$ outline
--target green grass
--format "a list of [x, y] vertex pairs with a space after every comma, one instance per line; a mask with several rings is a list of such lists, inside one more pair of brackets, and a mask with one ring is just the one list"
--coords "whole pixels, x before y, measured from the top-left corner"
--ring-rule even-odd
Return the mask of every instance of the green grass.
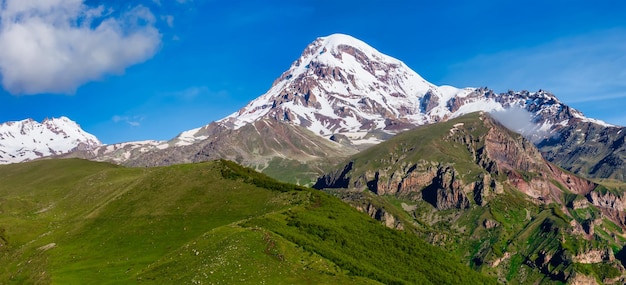
[[[365, 150], [350, 158], [358, 168], [354, 170], [354, 176], [358, 176], [369, 170], [380, 169], [392, 164], [393, 167], [386, 172], [393, 172], [402, 166], [402, 162], [435, 161], [441, 164], [454, 164], [454, 168], [463, 176], [473, 180], [484, 171], [473, 162], [474, 158], [468, 149], [460, 144], [456, 139], [462, 140], [457, 137], [447, 140], [442, 139], [450, 134], [450, 130], [455, 124], [464, 123], [464, 135], [476, 139], [482, 133], [486, 132], [484, 125], [478, 123], [479, 114], [475, 113], [452, 120], [432, 125], [421, 126], [410, 131], [402, 133], [372, 148]], [[381, 154], [389, 154], [389, 156], [381, 158]], [[477, 144], [475, 148], [481, 148]]]
[[621, 272], [615, 267], [608, 264], [603, 263], [587, 264], [575, 263], [576, 272], [577, 271], [583, 274], [596, 277], [597, 280], [603, 280], [609, 278], [614, 278], [620, 276]]
[[274, 180], [253, 170], [225, 161], [152, 168], [125, 168], [107, 164], [72, 159], [68, 160], [46, 160], [0, 167], [0, 265], [0, 284], [212, 284], [344, 284], [421, 283], [432, 280], [439, 284], [451, 284], [476, 281], [493, 283], [441, 250], [427, 244], [414, 235], [388, 229], [335, 198], [318, 191]]
[[330, 165], [330, 162], [320, 160], [312, 161], [306, 163], [299, 161], [275, 157], [270, 160], [267, 166], [261, 171], [266, 175], [278, 180], [295, 184], [307, 186], [313, 185], [318, 177], [322, 174], [324, 169]]
[[[485, 149], [490, 130], [495, 130], [491, 134], [515, 144], [522, 144], [522, 148], [515, 150], [537, 156], [536, 164], [541, 165], [540, 153], [530, 150], [532, 143], [475, 113], [441, 123], [419, 127], [396, 136], [349, 158], [324, 179], [326, 183], [335, 181], [335, 186], [349, 188], [323, 189], [358, 207], [385, 211], [411, 231], [455, 256], [463, 263], [502, 282], [513, 284], [560, 284], [578, 269], [571, 261], [573, 256], [584, 254], [591, 249], [613, 248], [618, 252], [624, 245], [624, 239], [619, 235], [622, 231], [618, 224], [606, 223], [595, 227], [595, 235], [587, 235], [580, 230], [580, 223], [588, 231], [590, 223], [604, 216], [599, 208], [587, 202], [587, 197], [573, 193], [549, 173], [547, 167], [520, 169], [507, 169], [515, 166], [516, 162], [497, 158], [499, 153], [488, 155], [492, 149]], [[453, 168], [455, 172], [454, 180], [470, 201], [470, 206], [462, 209], [439, 210], [423, 199], [423, 188], [434, 182], [441, 182], [432, 177], [443, 168]], [[613, 194], [621, 198], [625, 189], [623, 182], [604, 180], [607, 186], [600, 185], [594, 190], [602, 194]], [[542, 193], [543, 197], [533, 199], [515, 187], [519, 181], [525, 181], [532, 190], [541, 190], [540, 185], [550, 188], [550, 193]], [[484, 182], [498, 185], [477, 193], [477, 182], [481, 183], [488, 174], [490, 178]], [[402, 209], [401, 203], [416, 205], [415, 209], [408, 212]], [[410, 184], [409, 193], [395, 190]], [[620, 267], [603, 260], [602, 264], [615, 269]], [[580, 203], [582, 208], [574, 210], [572, 205]], [[494, 163], [503, 163], [500, 168], [494, 167]], [[328, 187], [323, 182], [319, 187]], [[504, 193], [494, 193], [501, 189]], [[387, 192], [380, 192], [383, 187]]]
[[[266, 228], [282, 236], [306, 250], [314, 252], [349, 271], [351, 275], [370, 278], [386, 284], [475, 284], [496, 283], [464, 266], [459, 260], [435, 247], [424, 242], [411, 233], [401, 232], [387, 228], [363, 214], [355, 211], [336, 199], [320, 192], [314, 192], [312, 198], [313, 203], [307, 206], [269, 215], [262, 218], [250, 220], [246, 225]], [[384, 249], [380, 251], [370, 251], [374, 248]]]
[[[10, 246], [41, 263], [33, 266], [26, 265], [26, 271], [20, 269], [25, 266], [22, 259], [13, 259], [8, 262], [16, 272], [22, 271], [32, 276], [43, 267], [53, 282], [62, 284], [93, 280], [104, 280], [115, 283], [132, 280], [134, 275], [163, 255], [174, 249], [174, 245], [186, 242], [212, 229], [289, 206], [294, 195], [278, 191], [272, 191], [236, 180], [224, 178], [219, 170], [227, 167], [220, 163], [209, 163], [149, 169], [120, 168], [111, 166], [98, 168], [82, 161], [47, 161], [32, 163], [38, 171], [41, 165], [54, 164], [58, 170], [48, 169], [51, 173], [61, 174], [50, 183], [42, 179], [3, 179], [3, 194], [17, 188], [5, 186], [15, 181], [25, 184], [28, 195], [15, 197], [27, 201], [12, 207], [13, 216], [0, 218], [0, 226], [6, 229]], [[57, 247], [42, 254], [35, 248], [55, 242]], [[78, 174], [95, 171], [92, 175], [76, 176], [75, 180], [68, 179], [74, 169], [79, 169]], [[38, 214], [34, 213], [51, 204], [51, 210]], [[33, 172], [23, 172], [28, 176]], [[50, 188], [58, 190], [51, 193]]]

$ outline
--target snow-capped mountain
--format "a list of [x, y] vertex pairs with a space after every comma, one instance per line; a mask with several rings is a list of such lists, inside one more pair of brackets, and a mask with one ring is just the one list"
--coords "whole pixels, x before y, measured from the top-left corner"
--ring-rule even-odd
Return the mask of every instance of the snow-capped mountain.
[[31, 119], [27, 119], [20, 121], [8, 122], [0, 124], [0, 164], [14, 163], [26, 161], [48, 156], [62, 154], [77, 150], [81, 150], [92, 149], [101, 145], [101, 142], [94, 136], [82, 130], [78, 124], [66, 117], [47, 119], [40, 123]]
[[[586, 155], [571, 161], [569, 153], [560, 153], [560, 138], [569, 140], [567, 152], [591, 154], [584, 150], [585, 139], [611, 143], [619, 140], [620, 128], [586, 117], [580, 112], [562, 103], [551, 93], [540, 90], [536, 92], [521, 91], [498, 94], [486, 88], [458, 88], [450, 86], [438, 86], [427, 81], [399, 60], [383, 54], [365, 43], [348, 35], [336, 34], [317, 39], [307, 46], [301, 56], [275, 81], [270, 90], [230, 116], [200, 128], [186, 131], [168, 142], [139, 142], [105, 146], [79, 156], [132, 165], [161, 165], [221, 158], [231, 159], [263, 170], [273, 158], [302, 161], [307, 161], [351, 154], [366, 146], [378, 143], [401, 131], [422, 125], [445, 121], [471, 112], [482, 111], [489, 112], [507, 127], [524, 135], [543, 147], [542, 151], [549, 152], [562, 167], [573, 170], [576, 164], [592, 161]], [[590, 126], [597, 131], [593, 138], [576, 139], [581, 124]], [[579, 172], [587, 173], [599, 162], [595, 162]], [[602, 177], [614, 177], [613, 171], [602, 171]], [[611, 149], [594, 155], [612, 155]], [[618, 161], [625, 162], [621, 154]]]
[[485, 88], [457, 88], [450, 86], [437, 86], [427, 81], [399, 60], [385, 55], [363, 42], [348, 35], [336, 34], [326, 37], [318, 38], [305, 49], [301, 56], [274, 83], [270, 90], [240, 110], [217, 122], [236, 129], [262, 118], [273, 118], [306, 128], [319, 135], [330, 137], [334, 134], [347, 134], [355, 140], [373, 130], [382, 130], [391, 134], [417, 126], [438, 122], [476, 111], [503, 112], [512, 108], [527, 110], [530, 114], [527, 122], [532, 124], [519, 129], [535, 136], [534, 141], [543, 139], [573, 119], [603, 123], [586, 118], [583, 114], [561, 103], [554, 95], [541, 90], [533, 93], [524, 91], [499, 94]]
[[219, 122], [235, 129], [264, 117], [286, 121], [292, 124], [304, 127], [319, 135], [326, 136], [339, 133], [366, 133], [372, 130], [382, 130], [393, 132], [414, 126], [437, 122], [450, 113], [442, 104], [431, 106], [427, 104], [432, 101], [444, 102], [455, 97], [464, 97], [472, 92], [474, 88], [460, 89], [449, 86], [437, 86], [425, 80], [401, 61], [383, 54], [363, 42], [348, 35], [335, 34], [330, 36], [317, 39], [306, 48], [300, 57], [274, 83], [269, 91], [251, 102], [247, 106]]

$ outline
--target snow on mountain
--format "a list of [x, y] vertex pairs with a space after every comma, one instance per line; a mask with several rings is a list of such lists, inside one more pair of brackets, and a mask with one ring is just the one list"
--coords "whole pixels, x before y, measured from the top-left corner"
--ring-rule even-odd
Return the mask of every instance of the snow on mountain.
[[241, 110], [220, 121], [228, 126], [239, 128], [262, 117], [270, 117], [288, 121], [307, 128], [320, 135], [330, 135], [335, 133], [362, 132], [378, 129], [387, 130], [391, 132], [411, 126], [432, 123], [439, 120], [449, 112], [445, 113], [445, 105], [434, 106], [425, 113], [424, 97], [435, 97], [442, 103], [454, 97], [462, 97], [472, 92], [475, 88], [459, 89], [449, 86], [437, 86], [425, 80], [401, 61], [383, 54], [363, 42], [348, 35], [335, 34], [330, 36], [319, 38], [309, 45], [291, 67], [278, 78], [268, 92], [251, 102]]
[[[545, 91], [531, 92], [513, 92], [498, 94], [485, 88], [458, 88], [450, 86], [437, 86], [427, 81], [401, 61], [383, 54], [365, 43], [348, 35], [335, 34], [327, 37], [318, 38], [306, 48], [300, 57], [274, 83], [269, 91], [251, 102], [243, 108], [218, 122], [228, 127], [236, 129], [263, 118], [273, 118], [306, 128], [321, 136], [329, 137], [334, 134], [364, 134], [374, 130], [381, 130], [391, 134], [417, 126], [446, 120], [476, 111], [499, 112], [512, 108], [521, 108], [531, 113], [530, 119], [538, 140], [550, 135], [572, 119], [591, 121], [579, 112], [563, 104], [553, 95]], [[194, 137], [194, 132], [187, 132], [186, 137]]]
[[[365, 43], [348, 35], [335, 34], [317, 39], [307, 46], [299, 58], [294, 61], [288, 70], [278, 77], [268, 91], [238, 111], [225, 118], [202, 127], [186, 131], [169, 141], [153, 141], [126, 143], [100, 147], [78, 155], [88, 158], [132, 165], [159, 165], [228, 157], [249, 164], [267, 164], [273, 157], [301, 160], [305, 155], [299, 152], [284, 152], [299, 148], [310, 148], [327, 143], [329, 153], [351, 153], [385, 140], [397, 133], [421, 125], [439, 122], [477, 111], [490, 112], [507, 127], [522, 134], [538, 144], [549, 139], [552, 144], [543, 143], [544, 149], [551, 147], [551, 153], [559, 153], [559, 138], [574, 138], [580, 124], [592, 124], [598, 131], [597, 141], [614, 141], [620, 139], [615, 136], [606, 139], [600, 129], [614, 127], [603, 122], [587, 118], [580, 112], [562, 103], [551, 93], [541, 90], [534, 92], [525, 91], [498, 93], [486, 88], [458, 88], [446, 85], [438, 86], [427, 81], [399, 60], [383, 54]], [[573, 152], [586, 153], [575, 148], [582, 139], [577, 139], [570, 148]], [[321, 153], [307, 153], [308, 159], [321, 158]], [[237, 136], [237, 141], [224, 136]], [[313, 133], [303, 132], [303, 128]], [[284, 140], [277, 142], [279, 136]]]
[[82, 130], [78, 124], [66, 117], [47, 119], [40, 123], [31, 119], [4, 123], [0, 124], [0, 164], [14, 163], [31, 160], [42, 157], [61, 154], [80, 149], [90, 149], [101, 145], [101, 142], [94, 136]]

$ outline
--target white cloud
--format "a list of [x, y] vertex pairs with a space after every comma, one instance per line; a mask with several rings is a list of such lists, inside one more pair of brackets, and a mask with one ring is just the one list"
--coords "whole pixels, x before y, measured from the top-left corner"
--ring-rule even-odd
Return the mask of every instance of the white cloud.
[[504, 110], [491, 112], [492, 117], [498, 121], [504, 126], [510, 130], [518, 133], [530, 140], [536, 142], [546, 137], [547, 131], [541, 129], [539, 125], [534, 122], [533, 115], [532, 113], [522, 108], [514, 107]]
[[131, 117], [127, 116], [122, 116], [116, 115], [112, 117], [113, 122], [117, 123], [119, 122], [123, 122], [133, 127], [139, 127], [144, 118], [139, 116], [135, 116]]
[[155, 54], [161, 42], [161, 35], [155, 27], [155, 17], [146, 7], [138, 6], [126, 11], [121, 11], [117, 17], [111, 17], [112, 12], [104, 7], [89, 7], [80, 0], [0, 0], [0, 71], [4, 88], [12, 94], [63, 93], [72, 93], [81, 85], [87, 82], [100, 79], [106, 74], [122, 74], [126, 67], [145, 61]]
[[161, 16], [161, 19], [165, 21], [170, 28], [172, 28], [174, 24], [174, 17], [171, 15], [164, 15], [166, 16]]

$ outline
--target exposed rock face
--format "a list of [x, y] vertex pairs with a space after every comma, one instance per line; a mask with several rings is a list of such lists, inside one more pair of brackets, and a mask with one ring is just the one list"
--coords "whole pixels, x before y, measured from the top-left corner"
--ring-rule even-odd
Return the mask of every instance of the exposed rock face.
[[576, 273], [570, 280], [569, 284], [574, 285], [598, 285], [598, 284], [594, 276], [590, 276], [581, 274], [580, 273]]
[[[465, 208], [470, 206], [469, 195], [475, 203], [482, 205], [490, 198], [504, 191], [503, 183], [510, 185], [541, 203], [560, 202], [563, 191], [560, 186], [575, 194], [587, 195], [598, 185], [594, 183], [563, 171], [545, 160], [534, 145], [522, 137], [510, 131], [484, 113], [479, 119], [471, 124], [460, 123], [454, 124], [442, 139], [466, 149], [473, 163], [483, 171], [478, 177], [462, 177], [454, 165], [422, 159], [416, 161], [408, 158], [411, 150], [416, 148], [409, 143], [401, 143], [400, 153], [385, 154], [388, 148], [383, 145], [381, 153], [379, 161], [384, 163], [376, 168], [362, 169], [357, 161], [353, 161], [335, 172], [322, 176], [314, 187], [319, 188], [348, 188], [367, 189], [379, 195], [394, 195], [416, 199], [422, 199], [430, 203], [438, 209]], [[497, 181], [493, 176], [506, 177], [506, 181]], [[485, 130], [477, 133], [478, 129]]]
[[570, 125], [560, 130], [557, 134], [550, 138], [540, 142], [538, 146], [544, 154], [547, 159], [560, 166], [570, 171], [586, 176], [600, 178], [611, 178], [624, 181], [626, 178], [626, 149], [625, 138], [626, 132], [624, 127], [605, 126], [588, 122], [577, 120], [570, 120]]
[[388, 179], [380, 179], [381, 171], [369, 172], [351, 181], [350, 176], [354, 162], [350, 162], [340, 171], [333, 174], [322, 176], [318, 181], [314, 187], [321, 189], [326, 188], [360, 188], [364, 187], [373, 192], [379, 195], [396, 195], [404, 197], [412, 197], [412, 199], [423, 199], [431, 204], [438, 209], [462, 208], [466, 208], [470, 205], [469, 200], [465, 192], [466, 185], [460, 180], [457, 172], [451, 166], [438, 165], [422, 161], [418, 163], [403, 167], [399, 170], [392, 173]]
[[450, 167], [443, 168], [439, 168], [436, 176], [432, 181], [432, 183], [423, 190], [422, 195], [424, 200], [430, 203], [438, 209], [443, 210], [455, 208], [460, 209], [468, 208], [470, 206], [470, 202], [462, 188], [462, 182], [458, 179], [458, 175], [454, 169]]
[[510, 252], [506, 252], [502, 257], [498, 258], [497, 258], [488, 264], [492, 267], [496, 267], [500, 265], [500, 263], [510, 258], [511, 254]]
[[569, 205], [566, 205], [569, 207], [575, 210], [587, 208], [589, 206], [589, 202], [586, 200], [574, 200], [576, 201], [571, 201], [573, 202]]
[[496, 127], [492, 121], [487, 120], [485, 124], [489, 125], [489, 130], [484, 140], [484, 148], [477, 151], [477, 161], [487, 170], [495, 174], [499, 173], [506, 174], [510, 183], [518, 189], [529, 196], [544, 202], [559, 201], [562, 191], [553, 182], [554, 180], [570, 191], [579, 194], [586, 194], [593, 190], [597, 185], [590, 181], [565, 172], [545, 160], [535, 146], [527, 140]]
[[486, 219], [483, 223], [484, 227], [488, 229], [491, 229], [496, 227], [499, 226], [499, 223], [495, 221], [490, 219]]
[[594, 191], [587, 194], [587, 197], [592, 204], [598, 207], [603, 208], [619, 211], [624, 211], [625, 198], [615, 193], [609, 192], [608, 191], [603, 194], [599, 191]]
[[623, 194], [619, 195], [615, 193], [609, 192], [594, 191], [587, 194], [586, 196], [590, 203], [599, 208], [604, 215], [614, 222], [619, 225], [623, 228], [626, 228], [626, 214], [624, 206], [625, 206], [626, 199]]
[[482, 179], [478, 179], [474, 184], [474, 191], [473, 189], [474, 197], [474, 201], [479, 205], [484, 205], [489, 199], [497, 194], [501, 194], [504, 192], [504, 188], [501, 183], [492, 178], [489, 173], [484, 173], [486, 174], [482, 174]]
[[[529, 140], [510, 131], [486, 114], [473, 114], [439, 124], [416, 128], [351, 157], [349, 162], [317, 180], [317, 187], [344, 188], [345, 192], [362, 193], [371, 200], [388, 207], [398, 198], [415, 201], [416, 209], [404, 210], [415, 219], [413, 223], [404, 216], [391, 218], [387, 214], [394, 211], [384, 211], [363, 207], [359, 208], [391, 228], [401, 219], [405, 227], [424, 231], [425, 239], [434, 244], [454, 247], [459, 238], [471, 240], [471, 246], [477, 250], [465, 252], [471, 264], [478, 267], [485, 265], [495, 267], [503, 282], [511, 282], [507, 265], [522, 258], [524, 267], [551, 280], [567, 283], [587, 281], [583, 275], [574, 276], [578, 263], [600, 263], [604, 266], [622, 270], [609, 249], [618, 239], [617, 234], [608, 236], [607, 218], [626, 230], [624, 208], [625, 202], [621, 196], [549, 163]], [[351, 204], [364, 203], [360, 199], [350, 199]], [[494, 238], [508, 236], [507, 240], [494, 242]], [[386, 197], [372, 195], [396, 196], [390, 200]], [[444, 232], [443, 228], [450, 228], [450, 234]], [[526, 280], [520, 283], [531, 283], [535, 280]], [[516, 277], [525, 278], [526, 272]]]
[[600, 250], [602, 249], [594, 249], [579, 254], [572, 257], [572, 261], [574, 262], [588, 264], [595, 263], [599, 263], [605, 261], [614, 261], [615, 257], [612, 250], [608, 249]]
[[404, 228], [402, 224], [392, 215], [386, 211], [382, 208], [377, 208], [369, 202], [366, 206], [356, 206], [356, 209], [362, 212], [366, 213], [371, 217], [382, 222], [386, 226], [393, 229], [403, 230]]

